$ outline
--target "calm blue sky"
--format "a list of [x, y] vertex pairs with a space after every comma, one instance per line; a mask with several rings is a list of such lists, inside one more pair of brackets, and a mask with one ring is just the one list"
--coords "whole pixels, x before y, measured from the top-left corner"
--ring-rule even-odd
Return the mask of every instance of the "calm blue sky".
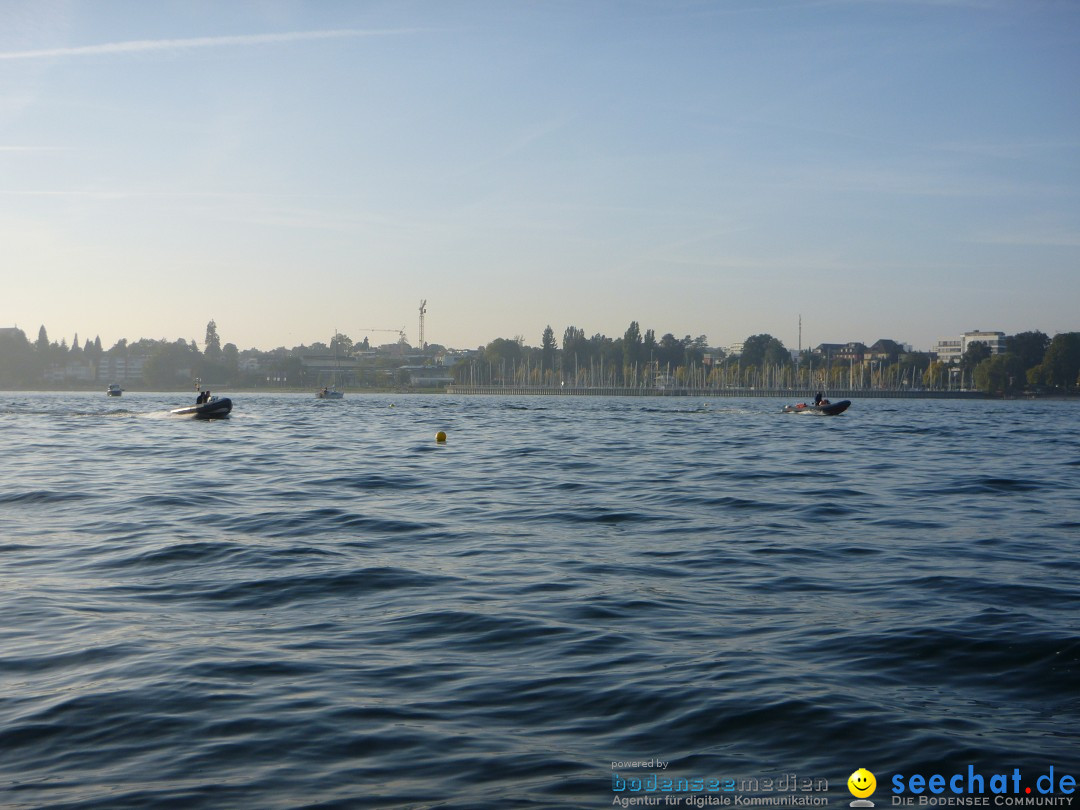
[[767, 331], [794, 347], [801, 313], [804, 345], [889, 337], [927, 350], [937, 338], [975, 329], [1066, 331], [1080, 329], [1080, 4], [1071, 0], [546, 0], [542, 2], [145, 2], [0, 0], [0, 326], [19, 325], [33, 339], [43, 323], [52, 339], [202, 338], [207, 321], [215, 318], [223, 341], [263, 349], [329, 340], [335, 330], [381, 342], [395, 336], [366, 328], [404, 329], [415, 343], [419, 300], [428, 299], [427, 340], [461, 348], [519, 334], [535, 346], [546, 324], [620, 336], [632, 319], [655, 331], [707, 336], [717, 346]]

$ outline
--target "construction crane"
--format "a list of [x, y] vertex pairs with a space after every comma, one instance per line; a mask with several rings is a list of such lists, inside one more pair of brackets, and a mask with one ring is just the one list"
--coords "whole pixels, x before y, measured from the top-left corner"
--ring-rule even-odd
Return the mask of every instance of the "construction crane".
[[426, 299], [422, 299], [420, 304], [419, 311], [419, 348], [422, 352], [426, 347], [424, 322], [426, 311]]
[[375, 328], [360, 328], [359, 332], [391, 332], [399, 335], [399, 343], [404, 344], [408, 343], [404, 326], [399, 329]]

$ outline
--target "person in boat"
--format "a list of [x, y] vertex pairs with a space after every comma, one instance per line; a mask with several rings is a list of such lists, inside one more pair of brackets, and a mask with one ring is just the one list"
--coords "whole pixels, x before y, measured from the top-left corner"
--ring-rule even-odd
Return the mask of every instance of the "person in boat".
[[209, 401], [210, 397], [210, 391], [206, 390], [201, 392], [197, 398], [196, 405], [200, 405], [205, 403]]
[[820, 391], [816, 393], [814, 400], [814, 405], [818, 407], [831, 404], [828, 399], [824, 398], [823, 393]]

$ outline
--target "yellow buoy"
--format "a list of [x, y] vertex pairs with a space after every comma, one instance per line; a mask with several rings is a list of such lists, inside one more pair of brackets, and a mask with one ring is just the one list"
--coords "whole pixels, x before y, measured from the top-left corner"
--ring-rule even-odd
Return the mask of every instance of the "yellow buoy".
[[437, 442], [442, 443], [446, 443], [446, 433], [442, 431], [438, 431], [435, 437]]

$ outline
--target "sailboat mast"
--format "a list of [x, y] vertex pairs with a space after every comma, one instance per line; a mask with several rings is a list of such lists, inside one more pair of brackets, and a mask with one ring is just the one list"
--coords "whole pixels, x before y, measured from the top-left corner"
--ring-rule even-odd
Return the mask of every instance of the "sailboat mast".
[[802, 346], [802, 331], [801, 312], [798, 317], [798, 350], [796, 360], [796, 386], [799, 387], [801, 378], [800, 374], [801, 368]]

